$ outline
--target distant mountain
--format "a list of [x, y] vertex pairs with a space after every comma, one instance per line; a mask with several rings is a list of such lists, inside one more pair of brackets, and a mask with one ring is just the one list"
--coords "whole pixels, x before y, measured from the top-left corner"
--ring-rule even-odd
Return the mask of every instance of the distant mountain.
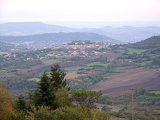
[[129, 26], [117, 27], [112, 27], [108, 26], [100, 28], [72, 28], [61, 26], [55, 25], [51, 25], [39, 22], [8, 22], [10, 23], [0, 24], [0, 35], [10, 35], [14, 36], [27, 35], [39, 34], [48, 33], [52, 33], [67, 32], [65, 33], [72, 32], [83, 32], [96, 33], [98, 34], [107, 36], [111, 38], [125, 42], [130, 42], [132, 43], [140, 41], [156, 35], [160, 35], [160, 27], [133, 27]]
[[21, 35], [28, 35], [35, 34], [50, 33], [65, 32], [74, 32], [74, 30], [75, 29], [66, 27], [54, 25], [49, 25], [44, 23], [38, 22], [10, 22], [8, 23], [0, 24], [0, 35], [12, 35], [16, 36]]
[[1, 42], [0, 43], [0, 52], [14, 52], [23, 51], [27, 51], [28, 49], [23, 46], [12, 44]]
[[125, 42], [137, 42], [148, 38], [152, 36], [159, 35], [160, 35], [160, 27], [133, 27], [129, 26], [119, 27], [114, 27], [106, 26], [108, 27], [100, 28], [95, 28], [87, 29], [89, 28], [83, 29], [80, 30], [84, 32], [86, 31], [87, 32], [97, 33], [103, 35], [105, 35], [112, 38]]
[[38, 49], [46, 47], [52, 47], [50, 46], [60, 45], [66, 43], [68, 43], [74, 41], [82, 41], [89, 40], [93, 42], [104, 42], [110, 44], [114, 44], [121, 43], [121, 42], [105, 36], [104, 35], [100, 35], [95, 33], [79, 32], [74, 32], [66, 33], [60, 32], [62, 33], [48, 33], [35, 35], [25, 36], [0, 36], [0, 41], [3, 42], [14, 43], [27, 46], [27, 47], [31, 47], [37, 49], [38, 47]]

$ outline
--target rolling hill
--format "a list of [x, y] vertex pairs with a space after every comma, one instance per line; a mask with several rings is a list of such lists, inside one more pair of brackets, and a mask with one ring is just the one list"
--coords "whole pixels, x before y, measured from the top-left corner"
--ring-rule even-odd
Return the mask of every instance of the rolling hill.
[[8, 23], [0, 24], [0, 35], [12, 35], [16, 36], [23, 35], [40, 34], [45, 33], [50, 33], [65, 32], [74, 32], [74, 30], [75, 29], [66, 27], [54, 25], [49, 25], [44, 23], [38, 22], [10, 22]]
[[[1, 56], [0, 68], [4, 69], [0, 74], [0, 80], [6, 80], [8, 86], [13, 89], [19, 89], [19, 87], [14, 88], [16, 81], [20, 81], [19, 83], [22, 89], [27, 86], [25, 85], [31, 86], [34, 84], [30, 82], [32, 81], [38, 80], [40, 74], [43, 70], [47, 70], [55, 63], [59, 63], [69, 76], [68, 79], [73, 79], [73, 81], [69, 81], [71, 86], [76, 89], [83, 88], [95, 90], [101, 90], [105, 95], [109, 95], [118, 96], [123, 94], [128, 93], [130, 88], [141, 87], [150, 90], [159, 89], [160, 84], [159, 79], [160, 81], [160, 56], [158, 51], [154, 51], [156, 53], [152, 53], [156, 47], [152, 49], [148, 48], [147, 49], [131, 48], [133, 46], [143, 45], [148, 46], [152, 44], [156, 45], [160, 44], [159, 41], [158, 36], [156, 36], [134, 44], [108, 46], [112, 49], [94, 49], [79, 50], [77, 46], [76, 49], [65, 49], [65, 46], [38, 50], [20, 53], [15, 53], [10, 56], [5, 57]], [[28, 42], [35, 41], [35, 45], [42, 41], [45, 43], [46, 34], [42, 34], [43, 38], [41, 35], [25, 36], [21, 36], [17, 41]], [[61, 39], [62, 35], [61, 34], [59, 39], [52, 39], [54, 34], [50, 34], [51, 38], [47, 36], [49, 40], [55, 40], [56, 42]], [[63, 43], [65, 42], [69, 42], [71, 37], [67, 39], [63, 39]], [[69, 35], [72, 33], [58, 33], [66, 35], [64, 38]], [[32, 37], [29, 39], [21, 39], [24, 37]], [[7, 39], [11, 41], [15, 41], [17, 40], [11, 39]], [[74, 45], [73, 41], [70, 45]], [[53, 44], [53, 41], [49, 42]], [[73, 55], [74, 52], [77, 55]]]
[[62, 45], [60, 44], [68, 43], [74, 41], [82, 41], [89, 40], [93, 42], [102, 42], [102, 41], [109, 44], [114, 44], [121, 43], [120, 41], [112, 39], [112, 38], [107, 37], [103, 35], [100, 35], [95, 33], [79, 32], [74, 32], [66, 33], [60, 32], [62, 33], [48, 33], [35, 35], [25, 36], [0, 36], [0, 41], [2, 42], [15, 43], [23, 45], [25, 45], [30, 48], [36, 48], [34, 49], [40, 48], [49, 47], [57, 45]]
[[135, 49], [147, 51], [145, 53], [149, 55], [150, 54], [154, 54], [159, 55], [160, 49], [160, 36], [153, 36], [151, 37], [146, 39], [139, 42], [133, 44], [129, 44], [125, 45], [126, 47], [127, 49], [127, 47]]
[[140, 42], [138, 42], [134, 44], [132, 46], [134, 45], [135, 47], [144, 48], [151, 48], [149, 49], [160, 47], [160, 36], [153, 36], [149, 38]]
[[19, 45], [12, 44], [1, 42], [0, 43], [0, 52], [12, 52], [23, 51], [27, 51], [28, 49], [23, 46]]
[[83, 32], [96, 33], [98, 34], [107, 36], [111, 38], [125, 42], [131, 43], [140, 41], [148, 38], [155, 35], [160, 35], [160, 27], [153, 26], [143, 27], [134, 27], [130, 26], [114, 27], [109, 26], [98, 28], [73, 28], [62, 26], [55, 25], [51, 25], [40, 22], [10, 22], [8, 23], [0, 24], [0, 35], [11, 35], [13, 36], [28, 35], [38, 34], [49, 33], [70, 32]]
[[[121, 74], [113, 75], [115, 76], [104, 77], [104, 80], [99, 82], [94, 86], [93, 86], [92, 90], [101, 90], [104, 94], [116, 96], [117, 95], [121, 95], [130, 91], [129, 89], [139, 87], [151, 90], [160, 88], [160, 62], [160, 36], [152, 36], [152, 37], [145, 39], [140, 42], [124, 45], [121, 46], [121, 48], [118, 48], [119, 53], [123, 54], [122, 56], [117, 59], [123, 63], [118, 62], [120, 63], [112, 70], [116, 72], [121, 72]], [[128, 64], [125, 66], [124, 62]]]
[[109, 37], [125, 42], [132, 43], [140, 41], [148, 38], [155, 35], [160, 35], [160, 27], [135, 27], [129, 26], [115, 27], [105, 26], [107, 27], [99, 28], [83, 29], [80, 31], [85, 31], [89, 32], [96, 33], [103, 35], [107, 35]]

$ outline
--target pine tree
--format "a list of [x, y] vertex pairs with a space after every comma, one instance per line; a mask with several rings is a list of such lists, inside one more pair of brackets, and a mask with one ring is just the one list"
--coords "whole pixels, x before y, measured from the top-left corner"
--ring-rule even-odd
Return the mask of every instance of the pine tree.
[[66, 87], [66, 82], [65, 77], [66, 73], [61, 70], [59, 65], [57, 64], [55, 64], [52, 68], [51, 66], [51, 71], [50, 75], [51, 73], [51, 78], [50, 78], [52, 82], [53, 87], [57, 90], [60, 88]]
[[26, 111], [27, 107], [26, 106], [26, 102], [24, 97], [21, 93], [18, 97], [18, 99], [16, 103], [16, 107], [18, 111]]
[[46, 72], [44, 72], [38, 85], [39, 85], [36, 91], [35, 92], [35, 104], [38, 105], [44, 105], [53, 107], [54, 105], [54, 101], [55, 97], [54, 92], [55, 94], [55, 89], [53, 88], [52, 83]]
[[66, 85], [66, 80], [64, 79], [66, 74], [66, 73], [61, 70], [59, 65], [57, 64], [55, 64], [52, 68], [51, 66], [51, 71], [50, 75], [51, 77], [48, 76], [46, 72], [44, 72], [39, 83], [38, 84], [38, 88], [35, 90], [33, 99], [36, 106], [37, 106], [41, 105], [39, 106], [45, 105], [43, 106], [48, 106], [52, 109], [56, 109], [58, 106], [57, 104], [56, 106], [55, 99], [55, 95], [58, 90], [59, 89], [64, 88]]

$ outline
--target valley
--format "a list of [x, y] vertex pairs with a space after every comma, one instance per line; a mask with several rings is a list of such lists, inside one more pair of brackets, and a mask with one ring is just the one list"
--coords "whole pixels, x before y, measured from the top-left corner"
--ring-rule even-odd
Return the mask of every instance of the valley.
[[0, 0], [0, 120], [160, 120], [160, 6], [160, 0]]
[[[90, 28], [75, 28], [58, 25], [54, 25], [40, 22], [10, 22], [8, 23], [0, 24], [0, 35], [3, 36], [25, 36], [37, 34], [52, 33], [57, 33], [61, 32], [68, 33], [72, 32], [95, 33], [100, 35], [107, 36], [110, 38], [117, 40], [118, 40], [123, 43], [133, 43], [138, 42], [142, 40], [144, 40], [152, 36], [160, 34], [160, 27], [156, 26], [150, 26], [142, 27], [132, 26], [124, 25], [126, 26], [113, 27], [108, 24], [104, 25], [104, 27]], [[23, 29], [24, 28], [26, 29]]]
[[48, 33], [38, 34], [22, 36], [0, 36], [0, 42], [5, 42], [17, 45], [20, 45], [25, 47], [31, 50], [33, 49], [35, 50], [39, 49], [43, 49], [54, 46], [58, 46], [69, 43], [73, 41], [87, 41], [98, 42], [102, 42], [110, 44], [115, 44], [120, 43], [122, 42], [108, 37], [107, 36], [94, 33], [84, 32], [71, 32], [67, 33], [63, 32], [58, 32], [60, 33]]
[[136, 108], [135, 106], [136, 117], [140, 119], [147, 119], [143, 116], [149, 116], [151, 112], [155, 116], [159, 116], [159, 106], [160, 74], [160, 57], [159, 53], [160, 43], [159, 44], [160, 38], [159, 36], [154, 36], [152, 37], [140, 42], [129, 44], [117, 44], [113, 45], [102, 41], [98, 42], [91, 41], [87, 40], [83, 41], [83, 40], [74, 41], [63, 44], [50, 47], [43, 49], [32, 50], [20, 52], [16, 51], [14, 52], [12, 51], [0, 52], [0, 81], [5, 83], [5, 87], [10, 90], [13, 96], [15, 96], [20, 93], [27, 94], [28, 91], [36, 87], [36, 84], [39, 82], [44, 71], [49, 75], [50, 67], [57, 63], [59, 64], [66, 74], [67, 86], [71, 89], [77, 90], [84, 89], [95, 91], [102, 91], [103, 95], [102, 99], [98, 103], [100, 108], [114, 116], [113, 119], [120, 119], [129, 118], [131, 112], [130, 108], [131, 100], [131, 88], [135, 88], [135, 94]]
[[[133, 44], [123, 45], [112, 45], [105, 43], [101, 42], [81, 41], [74, 41], [69, 43], [57, 46], [39, 50], [24, 52], [1, 53], [1, 59], [0, 68], [1, 66], [0, 79], [2, 81], [7, 82], [9, 88], [17, 90], [20, 89], [15, 86], [17, 85], [16, 81], [19, 81], [18, 84], [21, 85], [21, 90], [28, 89], [23, 82], [28, 82], [28, 88], [32, 84], [40, 79], [41, 72], [45, 70], [48, 71], [52, 65], [58, 62], [67, 74], [66, 78], [71, 88], [78, 89], [85, 88], [100, 91], [98, 90], [102, 90], [105, 95], [111, 95], [115, 96], [120, 95], [127, 93], [130, 87], [141, 87], [149, 90], [152, 89], [159, 89], [159, 82], [160, 78], [159, 67], [159, 53], [157, 52], [152, 53], [153, 49], [155, 51], [159, 48], [158, 44], [152, 44], [157, 46], [152, 49], [150, 49], [151, 44], [149, 44], [146, 42], [135, 43], [137, 48], [133, 47]], [[145, 41], [155, 40], [160, 38], [158, 37], [154, 38], [151, 38]], [[140, 45], [145, 45], [145, 48], [140, 47]]]

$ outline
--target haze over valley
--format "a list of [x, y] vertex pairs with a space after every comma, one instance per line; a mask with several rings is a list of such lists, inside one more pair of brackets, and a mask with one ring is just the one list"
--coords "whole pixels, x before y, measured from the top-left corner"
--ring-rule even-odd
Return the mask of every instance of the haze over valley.
[[[106, 26], [99, 28], [100, 27], [94, 28], [75, 28], [62, 26], [56, 25], [47, 24], [39, 22], [12, 22], [8, 23], [0, 24], [0, 35], [3, 36], [22, 36], [38, 34], [49, 33], [54, 33], [65, 32], [63, 33], [78, 32], [95, 33], [101, 35], [117, 40], [118, 40], [124, 43], [137, 42], [143, 40], [152, 36], [155, 36], [160, 34], [160, 27], [158, 26], [146, 26], [148, 25], [141, 27], [123, 26], [116, 27]], [[87, 37], [86, 40], [88, 39]]]
[[0, 120], [160, 120], [160, 14], [160, 1], [156, 0], [91, 0], [52, 0], [0, 0]]

